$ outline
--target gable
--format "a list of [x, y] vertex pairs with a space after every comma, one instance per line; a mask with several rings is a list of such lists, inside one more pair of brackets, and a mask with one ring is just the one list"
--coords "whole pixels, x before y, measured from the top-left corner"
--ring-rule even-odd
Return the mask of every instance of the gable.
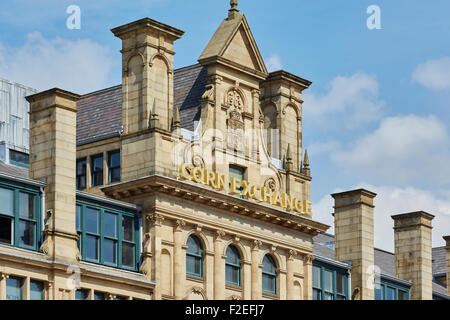
[[216, 61], [220, 58], [227, 60], [235, 64], [258, 71], [264, 74], [267, 74], [267, 70], [246, 19], [244, 15], [240, 14], [235, 19], [225, 19], [219, 27], [198, 60], [200, 63], [207, 62]]
[[260, 71], [262, 71], [259, 65], [258, 66], [258, 61], [254, 51], [252, 50], [250, 42], [247, 36], [244, 31], [242, 26], [240, 26], [234, 37], [222, 55], [225, 58], [241, 65]]

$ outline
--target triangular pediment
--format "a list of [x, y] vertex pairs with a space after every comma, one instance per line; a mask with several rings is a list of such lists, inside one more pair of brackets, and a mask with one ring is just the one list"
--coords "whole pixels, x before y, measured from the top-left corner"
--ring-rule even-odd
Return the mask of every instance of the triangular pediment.
[[230, 61], [234, 64], [247, 68], [258, 71], [267, 75], [267, 70], [258, 48], [255, 40], [252, 34], [247, 21], [243, 14], [240, 14], [233, 19], [225, 19], [217, 30], [216, 32], [199, 58], [199, 62], [205, 61], [209, 61], [220, 58]]

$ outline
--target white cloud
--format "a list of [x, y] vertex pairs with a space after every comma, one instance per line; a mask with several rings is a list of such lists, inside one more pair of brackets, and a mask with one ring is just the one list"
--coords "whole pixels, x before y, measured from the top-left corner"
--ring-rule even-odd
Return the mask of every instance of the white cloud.
[[309, 156], [317, 156], [324, 153], [329, 153], [338, 149], [341, 147], [341, 142], [340, 142], [336, 140], [329, 140], [325, 142], [315, 142], [309, 143], [307, 150], [308, 149]]
[[60, 38], [46, 39], [38, 31], [27, 35], [26, 43], [20, 47], [10, 47], [0, 46], [0, 76], [4, 78], [42, 90], [57, 87], [81, 94], [101, 89], [112, 84], [110, 79], [113, 63], [109, 49], [91, 40], [69, 40]]
[[384, 102], [379, 100], [379, 85], [376, 77], [363, 73], [357, 73], [349, 77], [344, 77], [340, 76], [333, 79], [328, 86], [328, 91], [326, 94], [319, 96], [309, 91], [304, 94], [304, 111], [305, 117], [310, 121], [320, 122], [321, 126], [325, 126], [329, 127], [333, 126], [337, 129], [348, 128], [356, 128], [361, 127], [368, 123], [381, 118]]
[[282, 69], [283, 68], [282, 64], [281, 59], [278, 55], [274, 54], [272, 54], [265, 62], [267, 68], [269, 72], [277, 71]]
[[429, 89], [436, 90], [446, 90], [450, 89], [450, 57], [445, 57], [435, 60], [430, 60], [421, 65], [417, 66], [413, 73], [412, 77], [414, 81]]
[[343, 170], [354, 175], [362, 175], [365, 181], [370, 178], [378, 183], [399, 185], [405, 183], [409, 184], [413, 182], [431, 182], [435, 184], [442, 185], [450, 182], [450, 166], [444, 165], [450, 163], [450, 144], [445, 125], [440, 120], [433, 116], [421, 117], [414, 115], [391, 117], [383, 119], [378, 129], [353, 142], [350, 148], [338, 150], [331, 155], [331, 160]]
[[[393, 252], [394, 248], [394, 236], [392, 215], [418, 211], [424, 211], [436, 216], [432, 222], [433, 227], [432, 234], [432, 242], [433, 247], [446, 245], [441, 236], [450, 235], [450, 196], [440, 198], [426, 190], [410, 187], [403, 188], [392, 186], [375, 186], [363, 183], [354, 188], [363, 188], [376, 193], [374, 215], [374, 239], [375, 247]], [[313, 203], [313, 219], [327, 224], [331, 226], [328, 232], [334, 234], [334, 219], [332, 215], [333, 210], [334, 201], [330, 195], [326, 195], [317, 203]], [[344, 190], [336, 190], [333, 192], [340, 192]]]

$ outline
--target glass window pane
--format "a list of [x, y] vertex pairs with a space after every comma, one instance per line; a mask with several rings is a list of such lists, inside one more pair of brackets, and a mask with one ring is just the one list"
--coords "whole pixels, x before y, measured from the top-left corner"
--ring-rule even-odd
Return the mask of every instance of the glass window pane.
[[103, 220], [104, 226], [104, 235], [108, 237], [115, 238], [117, 238], [117, 216], [118, 215], [107, 212], [105, 212], [104, 215], [104, 222]]
[[123, 217], [122, 225], [123, 233], [123, 239], [127, 241], [133, 242], [134, 240], [134, 219], [130, 217]]
[[402, 290], [398, 290], [398, 300], [408, 300], [407, 297], [407, 292], [406, 292]]
[[313, 289], [313, 300], [322, 300], [321, 294], [321, 290], [315, 289]]
[[240, 256], [238, 251], [235, 247], [231, 246], [230, 245], [227, 249], [226, 254], [227, 255], [226, 262], [227, 263], [235, 265], [240, 265]]
[[22, 246], [29, 246], [34, 247], [35, 245], [35, 241], [36, 223], [27, 221], [20, 220], [19, 223], [19, 245]]
[[275, 284], [274, 277], [270, 275], [264, 274], [263, 273], [262, 278], [263, 291], [267, 293], [275, 294]]
[[0, 202], [1, 204], [0, 209], [0, 213], [13, 216], [14, 214], [13, 207], [14, 209], [14, 191], [9, 189], [0, 188]]
[[189, 253], [197, 255], [201, 255], [202, 253], [202, 249], [200, 241], [196, 238], [192, 236], [188, 238], [187, 245], [188, 246], [187, 251]]
[[240, 286], [240, 279], [239, 275], [240, 271], [240, 268], [236, 267], [233, 267], [229, 265], [227, 265], [226, 268], [226, 282], [230, 284]]
[[85, 254], [87, 259], [98, 261], [98, 237], [87, 235], [86, 234], [85, 247]]
[[19, 213], [20, 217], [30, 219], [34, 219], [34, 202], [35, 196], [30, 194], [22, 193], [23, 192], [19, 193]]
[[109, 164], [110, 168], [120, 167], [120, 153], [119, 151], [117, 152], [110, 153], [110, 162]]
[[122, 265], [125, 266], [129, 267], [134, 268], [134, 253], [135, 247], [133, 244], [125, 243], [126, 242], [122, 243]]
[[117, 262], [117, 257], [116, 259], [117, 251], [117, 242], [113, 240], [105, 239], [104, 240], [103, 255], [104, 261], [105, 263], [109, 263], [116, 264]]
[[87, 232], [97, 234], [99, 234], [99, 227], [98, 229], [99, 221], [99, 210], [94, 209], [87, 207], [85, 216], [86, 220], [86, 228]]
[[313, 266], [312, 269], [313, 287], [321, 289], [321, 268], [316, 266]]
[[30, 300], [44, 300], [44, 284], [43, 282], [31, 280], [30, 283]]
[[380, 287], [377, 287], [376, 285], [375, 290], [375, 300], [383, 300], [382, 289], [381, 285]]
[[386, 290], [386, 300], [395, 300], [395, 289], [390, 287], [387, 287]]
[[88, 300], [89, 298], [89, 290], [82, 289], [78, 289], [77, 291], [76, 289], [75, 300]]
[[263, 272], [269, 273], [271, 274], [275, 274], [276, 272], [276, 266], [274, 260], [273, 262], [273, 258], [267, 255], [266, 255], [263, 260]]
[[342, 274], [338, 273], [337, 274], [337, 278], [336, 280], [337, 286], [336, 290], [338, 294], [344, 294], [345, 296], [345, 286], [346, 276]]
[[188, 255], [186, 257], [186, 271], [187, 273], [193, 275], [191, 274], [196, 274], [195, 265], [195, 257]]
[[325, 300], [334, 300], [334, 294], [325, 292]]
[[94, 295], [94, 300], [106, 300], [105, 297], [105, 293], [99, 292], [95, 292]]
[[82, 207], [80, 206], [76, 206], [76, 227], [77, 231], [81, 231], [81, 211]]
[[326, 270], [325, 269], [324, 276], [324, 290], [329, 292], [333, 292], [333, 272]]
[[93, 168], [92, 168], [94, 172], [101, 171], [103, 170], [103, 156], [98, 156], [100, 157], [93, 158]]
[[0, 243], [11, 244], [12, 246], [13, 242], [13, 231], [12, 233], [13, 227], [13, 219], [12, 219], [8, 217], [0, 216]]
[[114, 168], [110, 170], [110, 181], [111, 183], [116, 182], [120, 182], [120, 168]]
[[22, 291], [23, 279], [20, 278], [10, 277], [6, 279], [6, 300], [22, 300], [23, 296], [22, 295]]

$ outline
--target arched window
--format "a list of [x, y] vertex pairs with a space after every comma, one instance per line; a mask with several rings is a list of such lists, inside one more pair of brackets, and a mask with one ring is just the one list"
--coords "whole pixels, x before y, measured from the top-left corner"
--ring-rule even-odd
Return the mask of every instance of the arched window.
[[187, 245], [188, 247], [186, 253], [186, 273], [191, 276], [203, 278], [203, 248], [200, 240], [195, 236], [190, 236], [187, 241]]
[[262, 281], [262, 289], [264, 293], [273, 294], [275, 295], [277, 292], [277, 268], [276, 264], [274, 260], [270, 255], [266, 255], [263, 260]]
[[232, 285], [237, 286], [241, 286], [241, 258], [239, 252], [237, 248], [233, 246], [229, 246], [227, 249], [226, 254], [227, 258], [226, 259], [226, 283]]

